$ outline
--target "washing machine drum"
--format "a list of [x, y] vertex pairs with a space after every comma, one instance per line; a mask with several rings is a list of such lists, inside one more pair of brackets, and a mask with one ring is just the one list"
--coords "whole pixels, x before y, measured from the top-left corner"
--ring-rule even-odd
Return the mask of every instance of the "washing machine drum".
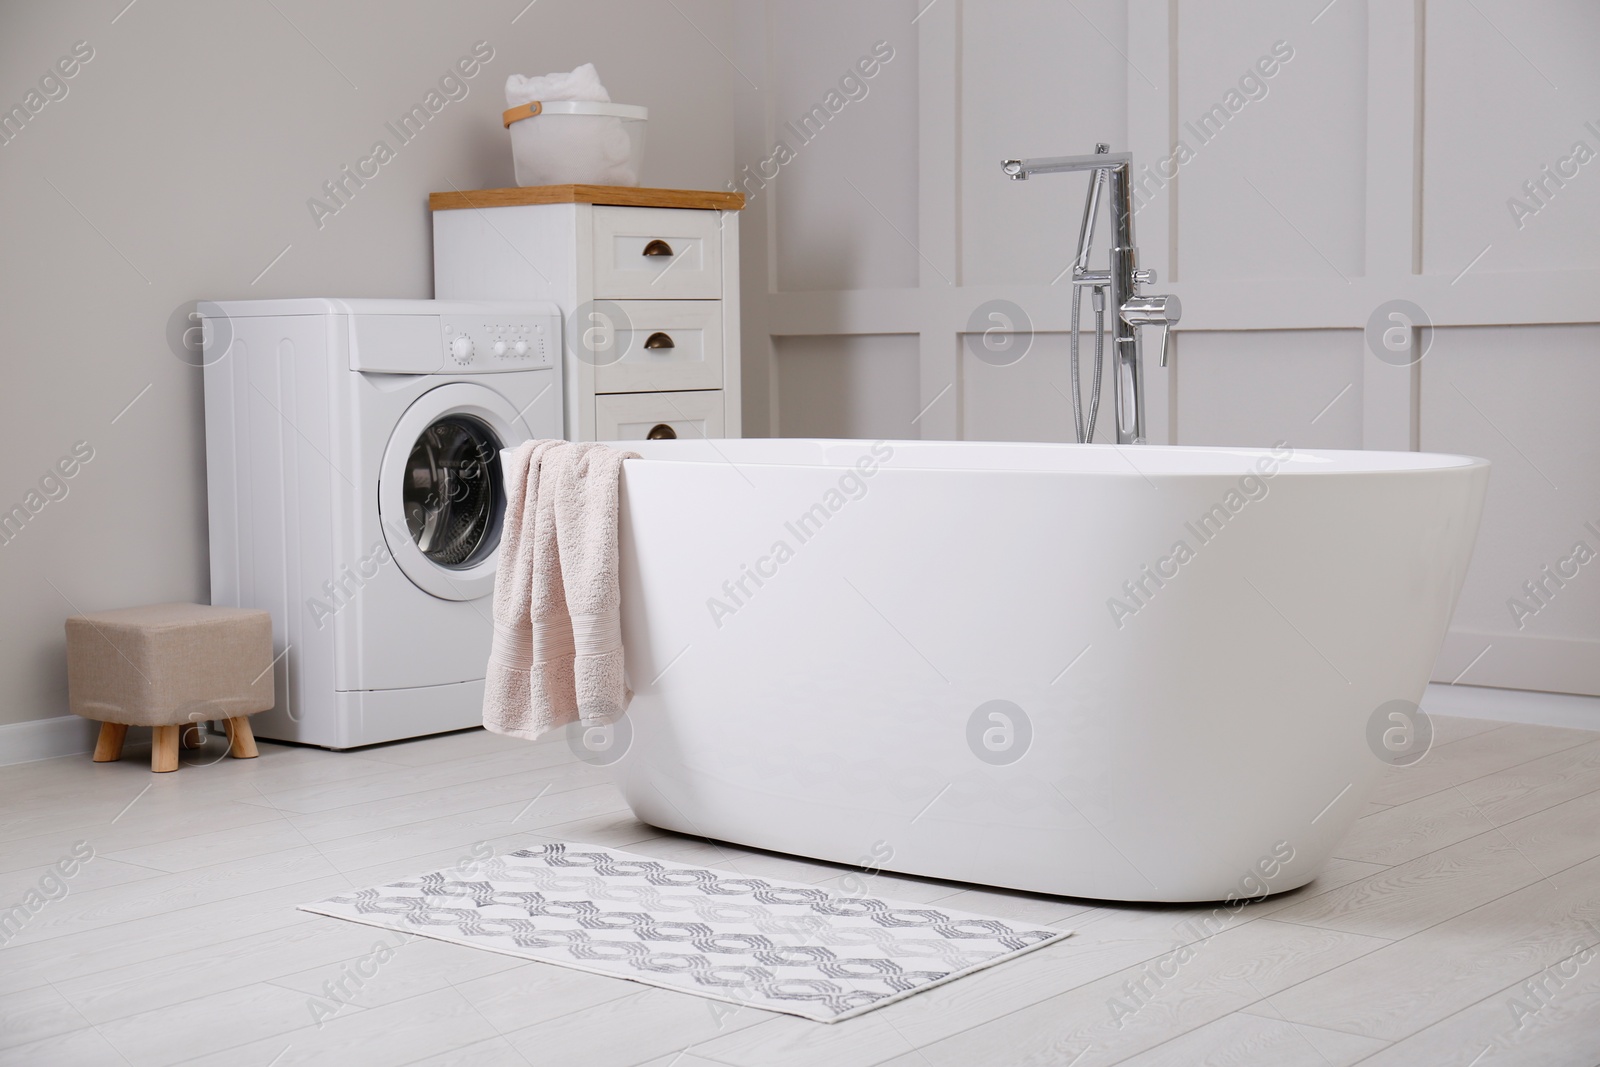
[[379, 479], [379, 516], [390, 551], [403, 572], [418, 588], [446, 600], [472, 600], [491, 594], [506, 500], [499, 458], [500, 449], [521, 445], [530, 435], [510, 402], [489, 388], [467, 383], [455, 383], [435, 388], [417, 399], [398, 421], [386, 448]]

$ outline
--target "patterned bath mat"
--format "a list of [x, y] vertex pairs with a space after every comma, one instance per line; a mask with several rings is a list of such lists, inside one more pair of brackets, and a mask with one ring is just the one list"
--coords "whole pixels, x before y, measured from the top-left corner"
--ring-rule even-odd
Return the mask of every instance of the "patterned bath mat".
[[1024, 926], [966, 912], [835, 892], [800, 883], [741, 875], [588, 845], [559, 843], [503, 855], [302, 906], [301, 910], [820, 1021], [841, 1021], [1068, 936], [1070, 931]]

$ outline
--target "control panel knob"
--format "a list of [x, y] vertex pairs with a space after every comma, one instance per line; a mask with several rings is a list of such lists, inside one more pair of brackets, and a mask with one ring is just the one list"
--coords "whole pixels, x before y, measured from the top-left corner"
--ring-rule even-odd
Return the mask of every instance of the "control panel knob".
[[464, 363], [470, 361], [473, 353], [473, 344], [471, 338], [465, 335], [461, 335], [452, 339], [449, 346], [451, 355], [456, 361]]
[[502, 339], [497, 339], [492, 346], [493, 354], [497, 356], [504, 356], [508, 349], [507, 343]]
[[516, 356], [524, 356], [528, 354], [529, 349], [528, 342], [522, 339], [517, 339], [513, 345], [513, 351]]

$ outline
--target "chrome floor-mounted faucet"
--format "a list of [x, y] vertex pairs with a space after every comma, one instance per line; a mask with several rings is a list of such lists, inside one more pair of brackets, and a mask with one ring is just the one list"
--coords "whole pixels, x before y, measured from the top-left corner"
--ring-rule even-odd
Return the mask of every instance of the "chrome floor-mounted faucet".
[[[1140, 295], [1139, 286], [1156, 282], [1154, 270], [1139, 270], [1133, 235], [1131, 188], [1131, 153], [1110, 153], [1108, 145], [1098, 144], [1093, 155], [1004, 160], [1003, 171], [1013, 180], [1027, 180], [1031, 175], [1084, 171], [1095, 172], [1087, 196], [1076, 258], [1072, 266], [1073, 298], [1071, 364], [1075, 426], [1080, 443], [1092, 439], [1100, 391], [1104, 308], [1107, 289], [1115, 314], [1112, 332], [1117, 444], [1145, 444], [1144, 392], [1138, 326], [1161, 326], [1160, 366], [1167, 366], [1170, 327], [1181, 318], [1181, 304], [1175, 295]], [[1078, 355], [1081, 288], [1090, 287], [1096, 318], [1096, 356], [1090, 409], [1086, 428], [1079, 393]], [[1112, 243], [1108, 270], [1087, 269], [1101, 188], [1110, 176]]]

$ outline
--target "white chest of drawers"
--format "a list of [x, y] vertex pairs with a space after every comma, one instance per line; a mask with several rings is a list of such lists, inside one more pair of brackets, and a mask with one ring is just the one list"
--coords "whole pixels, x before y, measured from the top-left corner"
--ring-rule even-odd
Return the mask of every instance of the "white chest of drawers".
[[435, 297], [439, 299], [554, 300], [565, 315], [565, 416], [568, 436], [574, 440], [740, 437], [740, 380], [738, 298], [738, 212], [744, 197], [734, 193], [570, 185], [441, 193], [432, 195]]

